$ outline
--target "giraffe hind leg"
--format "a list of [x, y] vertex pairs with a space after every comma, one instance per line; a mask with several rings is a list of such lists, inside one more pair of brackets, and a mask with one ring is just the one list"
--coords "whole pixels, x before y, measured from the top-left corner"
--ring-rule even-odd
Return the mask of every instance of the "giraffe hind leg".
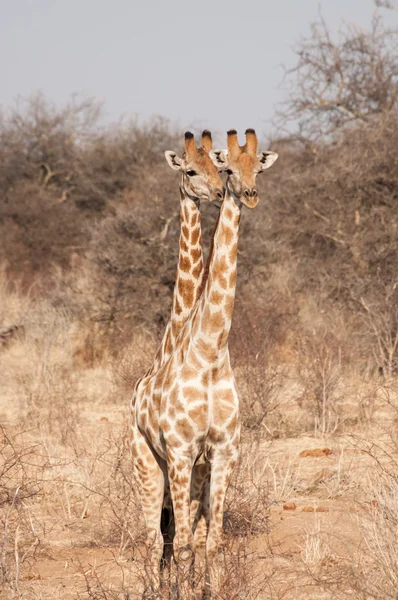
[[132, 424], [132, 444], [133, 470], [139, 493], [146, 529], [146, 540], [147, 554], [145, 562], [145, 598], [155, 598], [160, 589], [160, 564], [163, 553], [164, 544], [161, 529], [161, 517], [164, 493], [165, 480], [164, 473], [147, 442], [135, 424]]
[[161, 517], [161, 529], [164, 543], [164, 547], [161, 565], [161, 574], [163, 583], [168, 589], [172, 589], [172, 572], [171, 567], [173, 552], [173, 542], [175, 531], [175, 526], [173, 509], [170, 490], [168, 482], [167, 471], [166, 473], [166, 477], [163, 506]]

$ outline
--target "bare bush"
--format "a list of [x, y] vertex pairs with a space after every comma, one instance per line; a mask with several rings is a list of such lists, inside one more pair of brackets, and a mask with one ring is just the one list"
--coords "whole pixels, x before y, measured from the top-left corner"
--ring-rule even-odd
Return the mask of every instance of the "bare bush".
[[301, 402], [305, 403], [307, 408], [314, 418], [314, 433], [323, 435], [335, 432], [340, 424], [342, 410], [340, 405], [344, 391], [342, 385], [344, 376], [343, 367], [344, 358], [342, 345], [334, 337], [326, 331], [317, 331], [312, 337], [301, 338], [298, 349], [300, 356], [305, 358], [298, 361], [299, 376], [303, 384], [304, 391]]
[[8, 591], [11, 597], [20, 598], [20, 585], [21, 569], [25, 567], [25, 563], [32, 560], [39, 541], [34, 531], [30, 526], [26, 506], [32, 499], [36, 500], [42, 493], [42, 485], [40, 479], [40, 475], [43, 464], [40, 445], [30, 439], [26, 432], [10, 433], [4, 427], [0, 427], [0, 521], [2, 529], [2, 538], [0, 544], [0, 557], [1, 579], [2, 588]]
[[166, 121], [158, 119], [147, 125], [140, 126], [133, 122], [106, 128], [99, 126], [100, 105], [92, 100], [73, 100], [63, 108], [56, 107], [44, 99], [41, 94], [21, 102], [2, 116], [0, 123], [0, 141], [2, 149], [0, 160], [0, 185], [3, 193], [0, 199], [0, 226], [1, 236], [0, 259], [10, 258], [9, 270], [18, 272], [23, 262], [26, 277], [33, 271], [43, 270], [55, 263], [65, 268], [70, 265], [72, 254], [86, 252], [90, 236], [88, 224], [95, 222], [110, 210], [112, 202], [124, 203], [123, 195], [135, 188], [136, 194], [143, 190], [142, 179], [154, 165], [163, 164], [162, 150], [167, 149], [175, 140]]
[[390, 377], [397, 373], [398, 367], [398, 300], [397, 281], [390, 285], [386, 285], [380, 282], [378, 291], [376, 295], [376, 301], [368, 301], [361, 296], [360, 303], [363, 309], [363, 317], [369, 330], [369, 334], [373, 342], [372, 348], [375, 364], [379, 365], [379, 374]]
[[374, 16], [370, 32], [365, 32], [353, 25], [343, 25], [339, 33], [339, 37], [336, 42], [322, 17], [311, 25], [311, 34], [309, 38], [301, 40], [296, 48], [297, 65], [285, 74], [294, 81], [290, 97], [279, 115], [280, 120], [293, 120], [299, 122], [300, 138], [314, 138], [334, 132], [341, 127], [356, 121], [366, 122], [374, 116], [386, 116], [398, 103], [398, 55], [394, 41], [398, 30], [386, 29], [380, 16]]

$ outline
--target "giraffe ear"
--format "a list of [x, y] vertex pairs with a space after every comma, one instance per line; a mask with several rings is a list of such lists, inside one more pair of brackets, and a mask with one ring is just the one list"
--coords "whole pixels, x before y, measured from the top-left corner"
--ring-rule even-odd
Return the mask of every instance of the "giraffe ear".
[[269, 151], [263, 151], [257, 155], [257, 157], [260, 163], [262, 171], [263, 170], [268, 169], [277, 160], [278, 156], [279, 155], [275, 152]]
[[165, 151], [165, 156], [168, 163], [170, 167], [174, 170], [180, 171], [181, 169], [182, 163], [182, 159], [173, 151]]
[[224, 171], [227, 168], [228, 164], [228, 149], [222, 150], [216, 149], [218, 150], [212, 150], [209, 152], [209, 156], [214, 164], [220, 171]]

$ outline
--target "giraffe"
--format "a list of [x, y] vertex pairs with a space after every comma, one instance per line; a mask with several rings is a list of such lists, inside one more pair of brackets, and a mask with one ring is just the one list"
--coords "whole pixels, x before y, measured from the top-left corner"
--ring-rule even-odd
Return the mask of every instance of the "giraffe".
[[[181, 158], [173, 151], [165, 151], [165, 158], [172, 169], [180, 172], [181, 176], [179, 188], [180, 196], [180, 218], [181, 224], [180, 231], [178, 264], [172, 304], [171, 315], [160, 346], [151, 366], [144, 376], [136, 383], [136, 387], [145, 384], [146, 379], [158, 371], [160, 367], [171, 355], [177, 338], [189, 314], [196, 302], [203, 286], [204, 270], [200, 216], [200, 203], [205, 201], [214, 202], [219, 208], [224, 195], [223, 184], [214, 162], [217, 162], [215, 156], [211, 154], [212, 144], [211, 132], [205, 129], [202, 133], [202, 146], [197, 148], [192, 132], [186, 132], [184, 138], [185, 151]], [[169, 521], [171, 521], [172, 503], [166, 480], [165, 490], [164, 507], [169, 513]], [[193, 512], [197, 511], [198, 500], [193, 505]], [[134, 404], [136, 391], [134, 391], [132, 402]]]
[[176, 530], [173, 543], [174, 558], [176, 562], [180, 592], [184, 598], [192, 598], [192, 575], [194, 560], [194, 541], [191, 510], [192, 481], [195, 477], [194, 466], [209, 465], [210, 479], [203, 478], [202, 485], [208, 504], [205, 513], [208, 523], [206, 554], [210, 588], [215, 595], [220, 590], [221, 576], [219, 555], [222, 539], [222, 522], [224, 501], [231, 474], [237, 459], [240, 434], [239, 403], [228, 351], [228, 340], [234, 304], [237, 269], [237, 252], [240, 216], [242, 205], [253, 209], [259, 202], [255, 181], [258, 174], [271, 166], [278, 156], [273, 152], [257, 152], [257, 138], [253, 129], [247, 129], [245, 146], [239, 146], [236, 130], [228, 131], [228, 151], [211, 151], [219, 167], [226, 170], [228, 176], [225, 194], [213, 240], [213, 246], [208, 275], [203, 292], [180, 333], [173, 353], [153, 377], [149, 377], [137, 391], [135, 404], [132, 408], [132, 427], [136, 472], [148, 529], [152, 537], [151, 569], [154, 589], [158, 589], [159, 580], [155, 563], [161, 558], [162, 544], [159, 523], [161, 505], [159, 498], [165, 479], [169, 482], [172, 499]]
[[165, 151], [165, 157], [171, 169], [181, 172], [180, 189], [180, 217], [181, 223], [179, 245], [179, 254], [175, 286], [174, 287], [171, 315], [160, 346], [148, 374], [156, 372], [160, 367], [170, 356], [174, 348], [176, 340], [182, 328], [198, 298], [203, 279], [204, 269], [199, 205], [203, 201], [218, 202], [222, 201], [224, 195], [223, 184], [217, 169], [209, 155], [212, 149], [211, 131], [206, 130], [202, 131], [202, 146], [197, 149], [192, 132], [185, 132], [185, 151], [182, 159], [174, 151]]
[[[173, 296], [171, 315], [160, 346], [146, 377], [158, 371], [160, 367], [170, 356], [174, 348], [176, 340], [183, 326], [198, 298], [203, 283], [204, 269], [201, 226], [200, 221], [200, 203], [206, 201], [220, 203], [224, 195], [223, 184], [218, 171], [209, 154], [212, 149], [212, 139], [210, 130], [203, 130], [202, 135], [202, 146], [197, 149], [192, 132], [185, 132], [185, 152], [181, 159], [174, 151], [166, 151], [165, 156], [168, 163], [171, 168], [182, 173], [179, 187], [180, 195], [180, 231], [178, 264]], [[172, 537], [173, 524], [172, 517], [172, 505], [169, 490], [166, 485], [165, 495], [163, 505], [167, 522], [168, 533]], [[205, 526], [202, 519], [202, 527], [198, 529], [197, 537], [201, 534], [203, 539], [205, 534], [203, 530]], [[193, 503], [192, 510], [196, 512], [199, 500], [195, 499]], [[198, 471], [205, 468], [198, 467]]]

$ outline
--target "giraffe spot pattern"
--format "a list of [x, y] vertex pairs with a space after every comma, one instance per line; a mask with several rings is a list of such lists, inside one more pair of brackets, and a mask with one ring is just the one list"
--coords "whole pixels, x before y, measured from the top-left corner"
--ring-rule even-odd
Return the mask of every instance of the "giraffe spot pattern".
[[198, 243], [201, 231], [199, 227], [198, 227], [191, 231], [191, 244], [195, 246]]

